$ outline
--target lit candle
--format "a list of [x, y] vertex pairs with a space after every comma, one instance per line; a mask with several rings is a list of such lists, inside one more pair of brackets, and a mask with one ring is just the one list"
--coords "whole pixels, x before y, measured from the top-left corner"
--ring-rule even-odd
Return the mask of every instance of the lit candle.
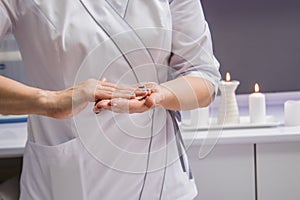
[[236, 99], [235, 92], [239, 84], [239, 81], [234, 81], [236, 80], [231, 81], [231, 78], [230, 73], [226, 72], [226, 81], [222, 80], [219, 84], [219, 88], [221, 93], [221, 97], [219, 110], [218, 117], [218, 124], [237, 124], [240, 122], [239, 113], [238, 107]]
[[266, 110], [265, 95], [259, 92], [260, 90], [258, 83], [256, 83], [254, 88], [255, 90], [255, 92], [249, 95], [249, 107], [250, 123], [263, 123], [265, 122], [266, 114]]
[[231, 82], [231, 77], [229, 72], [227, 72], [226, 75], [226, 82]]
[[219, 84], [221, 87], [225, 85], [232, 85], [230, 86], [234, 85], [238, 85], [239, 83], [239, 81], [233, 80], [231, 80], [231, 76], [229, 72], [227, 72], [225, 77], [225, 81], [223, 80], [221, 80]]

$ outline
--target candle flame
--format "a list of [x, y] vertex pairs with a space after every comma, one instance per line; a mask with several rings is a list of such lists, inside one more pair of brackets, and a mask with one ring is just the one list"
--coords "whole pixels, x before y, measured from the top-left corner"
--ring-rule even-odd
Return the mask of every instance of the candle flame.
[[256, 94], [257, 93], [261, 90], [260, 89], [259, 84], [257, 83], [255, 83], [254, 89]]
[[231, 81], [231, 77], [229, 72], [227, 72], [226, 75], [226, 82], [230, 82]]

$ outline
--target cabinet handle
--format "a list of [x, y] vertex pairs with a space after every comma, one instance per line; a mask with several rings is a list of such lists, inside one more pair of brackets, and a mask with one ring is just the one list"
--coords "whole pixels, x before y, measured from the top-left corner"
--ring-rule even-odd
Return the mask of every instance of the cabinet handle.
[[4, 64], [0, 64], [0, 70], [2, 70], [6, 69], [6, 65]]

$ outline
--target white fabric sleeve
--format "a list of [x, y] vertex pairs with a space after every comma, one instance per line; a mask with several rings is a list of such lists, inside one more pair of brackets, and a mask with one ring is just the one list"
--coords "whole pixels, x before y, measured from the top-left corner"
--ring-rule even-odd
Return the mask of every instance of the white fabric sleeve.
[[170, 60], [170, 65], [174, 70], [175, 77], [182, 76], [194, 76], [203, 78], [211, 82], [215, 87], [215, 89], [217, 95], [218, 85], [220, 79], [219, 64], [213, 54], [212, 41], [210, 31], [207, 23], [205, 19], [201, 4], [199, 0], [174, 0], [170, 2], [170, 6], [172, 18], [172, 36], [173, 34], [172, 43], [172, 54]]
[[0, 0], [0, 41], [7, 33], [12, 32], [13, 28], [13, 24], [17, 17], [16, 16], [16, 12], [17, 14], [16, 8], [17, 2], [13, 0]]

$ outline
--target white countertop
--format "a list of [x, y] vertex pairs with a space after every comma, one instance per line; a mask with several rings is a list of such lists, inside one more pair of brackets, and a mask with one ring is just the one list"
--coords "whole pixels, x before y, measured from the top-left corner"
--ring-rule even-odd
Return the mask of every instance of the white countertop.
[[[275, 126], [260, 128], [254, 128], [256, 127], [248, 128], [242, 128], [217, 130], [195, 131], [183, 131], [184, 140], [189, 144], [196, 145], [200, 145], [206, 143], [216, 142], [216, 140], [218, 144], [255, 144], [260, 143], [295, 142], [300, 142], [300, 126], [293, 126], [289, 127], [284, 125], [284, 114], [283, 105], [279, 106], [275, 106], [267, 108], [267, 114], [274, 117], [279, 123]], [[239, 108], [241, 117], [247, 116], [248, 112], [248, 108]]]
[[[200, 145], [209, 143], [226, 144], [246, 144], [263, 143], [286, 142], [300, 142], [300, 126], [290, 127], [285, 127], [284, 125], [280, 125], [275, 127], [263, 128], [235, 129], [200, 131], [182, 131], [182, 133], [184, 140], [187, 145]], [[11, 123], [9, 124], [0, 124], [0, 157], [15, 157], [22, 156], [24, 149], [27, 137], [27, 123]], [[271, 114], [278, 115], [278, 113], [282, 115], [282, 109], [276, 109], [275, 112], [271, 112]], [[278, 120], [282, 120], [282, 118]]]
[[0, 52], [0, 62], [7, 62], [18, 61], [22, 61], [22, 57], [19, 51], [12, 51], [8, 52]]
[[291, 127], [277, 126], [279, 127], [265, 128], [238, 129], [224, 130], [197, 131], [186, 131], [182, 132], [185, 142], [189, 144], [196, 145], [202, 145], [205, 141], [210, 142], [217, 141], [218, 144], [248, 144], [263, 143], [286, 142], [300, 142], [300, 126]]
[[7, 124], [0, 124], [0, 157], [17, 157], [22, 156], [26, 142], [27, 138], [27, 123], [11, 123]]

